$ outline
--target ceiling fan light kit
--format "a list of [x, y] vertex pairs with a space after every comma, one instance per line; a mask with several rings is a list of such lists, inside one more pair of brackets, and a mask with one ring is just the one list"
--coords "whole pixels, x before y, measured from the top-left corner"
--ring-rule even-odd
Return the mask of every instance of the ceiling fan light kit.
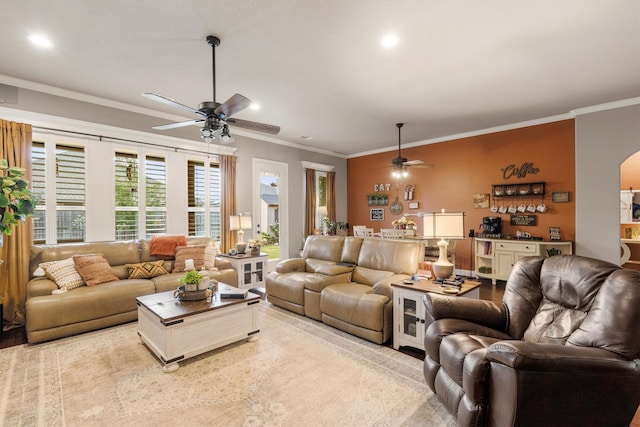
[[398, 129], [398, 156], [392, 159], [392, 163], [393, 167], [392, 176], [397, 179], [404, 178], [408, 177], [408, 167], [415, 167], [430, 168], [434, 165], [427, 164], [420, 160], [409, 160], [401, 155], [401, 129], [405, 123], [397, 123], [396, 126]]
[[217, 139], [223, 143], [235, 142], [229, 130], [229, 125], [247, 129], [277, 135], [280, 130], [279, 126], [232, 118], [233, 115], [251, 106], [251, 101], [242, 95], [236, 93], [225, 102], [221, 104], [216, 101], [216, 75], [215, 48], [220, 45], [220, 38], [211, 35], [206, 37], [207, 44], [212, 47], [212, 75], [213, 101], [207, 101], [200, 103], [197, 109], [181, 104], [170, 98], [153, 93], [143, 93], [144, 97], [199, 115], [197, 119], [152, 127], [157, 130], [164, 130], [187, 126], [205, 124], [200, 130], [201, 137], [206, 143], [210, 143]]

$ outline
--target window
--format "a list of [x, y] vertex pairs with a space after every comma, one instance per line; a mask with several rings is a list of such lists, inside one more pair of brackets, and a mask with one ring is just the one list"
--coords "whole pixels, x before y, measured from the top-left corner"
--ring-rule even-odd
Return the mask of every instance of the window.
[[152, 235], [166, 232], [166, 165], [165, 158], [148, 156], [145, 159], [145, 181], [146, 203], [146, 238], [150, 238]]
[[[221, 197], [220, 174], [219, 165], [213, 162], [209, 163], [195, 161], [188, 161], [187, 174], [188, 196], [188, 236], [204, 236], [208, 235], [216, 240], [220, 240], [220, 211]], [[206, 218], [210, 218], [207, 225]]]
[[315, 229], [322, 229], [322, 219], [327, 216], [327, 173], [323, 171], [316, 171], [316, 225]]
[[[33, 218], [35, 243], [59, 243], [84, 241], [86, 236], [85, 175], [85, 148], [62, 144], [56, 144], [54, 150], [50, 152], [55, 160], [47, 165], [47, 147], [43, 141], [37, 141], [32, 143], [32, 188], [36, 207]], [[47, 206], [55, 209], [55, 214], [47, 215]], [[55, 180], [53, 186], [47, 186], [48, 176]]]
[[36, 142], [34, 141], [32, 145], [32, 188], [33, 200], [35, 204], [35, 210], [33, 215], [34, 239], [35, 243], [46, 243], [46, 213], [45, 158], [45, 147], [44, 142]]
[[84, 147], [76, 147], [60, 145], [56, 145], [56, 208], [57, 242], [70, 242], [85, 241], [85, 224], [86, 220], [85, 213], [85, 162]]
[[138, 214], [139, 210], [138, 185], [138, 163], [137, 155], [125, 153], [116, 152], [115, 159], [115, 240], [132, 240], [138, 238], [138, 229], [139, 223]]

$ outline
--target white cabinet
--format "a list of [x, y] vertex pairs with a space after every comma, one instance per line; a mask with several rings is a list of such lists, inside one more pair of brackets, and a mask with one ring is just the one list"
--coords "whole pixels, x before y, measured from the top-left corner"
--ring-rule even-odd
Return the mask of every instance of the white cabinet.
[[475, 273], [478, 277], [491, 279], [494, 286], [497, 280], [507, 280], [515, 264], [520, 258], [528, 256], [548, 256], [552, 253], [564, 255], [568, 255], [572, 254], [572, 242], [562, 241], [507, 240], [502, 239], [477, 238], [475, 245]]
[[[415, 284], [409, 285], [402, 283], [392, 283], [393, 293], [393, 305], [394, 315], [393, 322], [394, 326], [393, 337], [393, 347], [397, 350], [401, 346], [408, 346], [424, 350], [424, 346], [423, 342], [426, 328], [425, 309], [422, 299], [426, 292], [445, 294], [442, 287], [438, 284], [434, 284], [431, 280], [421, 280]], [[468, 280], [463, 283], [462, 288], [456, 296], [479, 299], [479, 288], [482, 283], [475, 281]]]
[[267, 272], [267, 267], [268, 257], [266, 254], [254, 255], [247, 254], [243, 255], [238, 255], [234, 256], [230, 255], [219, 255], [231, 262], [232, 266], [238, 273], [238, 282], [237, 287], [243, 289], [251, 289], [265, 286], [265, 279]]

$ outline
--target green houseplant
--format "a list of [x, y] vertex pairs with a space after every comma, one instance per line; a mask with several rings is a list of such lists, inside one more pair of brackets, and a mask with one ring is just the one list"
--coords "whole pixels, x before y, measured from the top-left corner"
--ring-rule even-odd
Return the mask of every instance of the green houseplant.
[[24, 169], [16, 167], [9, 167], [7, 159], [0, 159], [0, 248], [3, 244], [3, 234], [12, 235], [12, 230], [11, 226], [23, 222], [29, 217], [33, 215], [34, 206], [32, 200], [32, 192], [28, 189], [29, 181], [24, 178]]

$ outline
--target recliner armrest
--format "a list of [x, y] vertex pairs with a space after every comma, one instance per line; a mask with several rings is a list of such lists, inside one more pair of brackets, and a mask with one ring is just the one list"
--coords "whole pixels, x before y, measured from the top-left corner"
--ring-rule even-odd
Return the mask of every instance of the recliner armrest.
[[529, 342], [515, 340], [511, 341], [503, 341], [493, 344], [487, 348], [487, 359], [492, 362], [497, 362], [517, 370], [521, 370], [550, 373], [566, 371], [576, 375], [578, 371], [587, 372], [594, 375], [599, 375], [611, 373], [622, 370], [629, 370], [634, 371], [638, 369], [637, 361], [631, 361], [615, 353], [599, 348]]
[[442, 296], [437, 294], [425, 293], [423, 300], [426, 310], [426, 322], [430, 323], [436, 320], [446, 318], [454, 318], [471, 322], [501, 331], [506, 331], [508, 323], [508, 314], [506, 308], [491, 301], [485, 300], [479, 300], [461, 297], [454, 297]]
[[214, 266], [219, 270], [229, 269], [233, 268], [231, 262], [225, 259], [218, 257], [216, 257], [214, 262]]
[[334, 276], [338, 275], [352, 272], [354, 267], [352, 266], [348, 266], [336, 264], [326, 264], [328, 265], [323, 265], [317, 268], [316, 273], [322, 274], [328, 276]]
[[276, 267], [276, 272], [281, 273], [302, 272], [306, 271], [306, 264], [304, 258], [289, 258], [291, 259], [286, 259], [279, 262]]

